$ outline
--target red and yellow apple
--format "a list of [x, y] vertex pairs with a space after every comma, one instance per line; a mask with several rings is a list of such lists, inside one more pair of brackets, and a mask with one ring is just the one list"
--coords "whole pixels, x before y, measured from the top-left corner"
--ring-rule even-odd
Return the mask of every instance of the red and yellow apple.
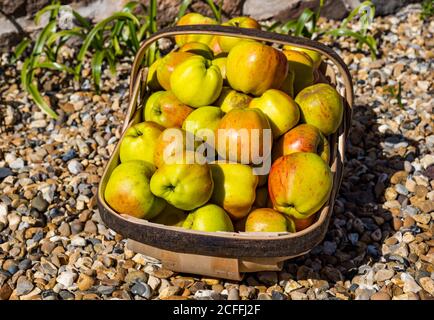
[[215, 57], [212, 51], [209, 46], [203, 43], [199, 42], [189, 42], [185, 44], [179, 49], [179, 52], [187, 52], [202, 56], [207, 59], [211, 60]]
[[295, 232], [295, 228], [293, 222], [282, 214], [272, 209], [268, 208], [259, 208], [252, 211], [247, 217], [245, 225], [245, 231], [248, 232]]
[[332, 189], [332, 174], [328, 165], [316, 153], [311, 153], [297, 152], [278, 158], [273, 164], [270, 171], [268, 182], [269, 196], [273, 204], [273, 208], [278, 211], [292, 216], [297, 219], [304, 219], [317, 212], [327, 201]]
[[249, 95], [239, 92], [228, 87], [223, 87], [222, 91], [218, 99], [215, 103], [215, 105], [219, 106], [224, 113], [227, 113], [233, 109], [238, 108], [247, 108], [249, 104], [252, 99]]
[[187, 59], [191, 57], [196, 56], [192, 53], [188, 52], [171, 52], [163, 57], [156, 67], [156, 70], [158, 82], [165, 90], [169, 91], [171, 90], [170, 79], [175, 67]]
[[314, 67], [312, 59], [305, 53], [303, 52], [291, 50], [283, 50], [283, 53], [286, 57], [288, 61], [289, 70], [290, 68], [294, 73], [294, 80], [293, 85], [294, 95], [296, 95], [303, 89], [313, 84], [314, 80]]
[[229, 83], [232, 88], [238, 91], [259, 96], [263, 94], [266, 90], [274, 88], [277, 89], [281, 87], [288, 73], [288, 63], [284, 54], [279, 50], [256, 41], [248, 40], [243, 40], [233, 47], [230, 51], [227, 60], [227, 66], [226, 75]]
[[286, 133], [278, 140], [273, 149], [273, 159], [275, 160], [281, 156], [297, 152], [310, 152], [318, 154], [327, 163], [329, 163], [330, 152], [327, 138], [315, 126], [308, 124], [300, 124]]
[[207, 204], [197, 209], [189, 214], [183, 224], [184, 228], [193, 230], [202, 231], [215, 232], [220, 231], [233, 232], [234, 228], [231, 220], [225, 210], [218, 206], [214, 204]]
[[185, 104], [178, 100], [174, 94], [169, 91], [157, 91], [152, 94], [148, 99], [144, 108], [143, 115], [146, 121], [152, 121], [166, 128], [181, 127], [184, 121], [188, 116], [194, 109]]
[[[214, 25], [218, 24], [216, 20], [202, 15], [198, 13], [188, 13], [180, 18], [177, 23], [178, 26], [187, 25], [203, 25], [201, 24], [210, 25]], [[207, 34], [182, 34], [175, 36], [175, 40], [176, 44], [180, 47], [189, 42], [200, 42], [208, 45], [211, 41], [213, 39], [213, 35]]]
[[[259, 23], [255, 19], [245, 16], [241, 16], [239, 17], [235, 17], [224, 23], [222, 23], [222, 26], [230, 26], [242, 28], [260, 29], [261, 27]], [[238, 43], [244, 39], [239, 37], [225, 36], [218, 36], [217, 38], [220, 47], [223, 52], [228, 52]]]
[[304, 48], [291, 45], [285, 45], [283, 48], [283, 50], [290, 50], [302, 52], [308, 55], [311, 59], [312, 60], [314, 69], [317, 69], [321, 63], [322, 59], [322, 57], [320, 53], [314, 50], [312, 50]]

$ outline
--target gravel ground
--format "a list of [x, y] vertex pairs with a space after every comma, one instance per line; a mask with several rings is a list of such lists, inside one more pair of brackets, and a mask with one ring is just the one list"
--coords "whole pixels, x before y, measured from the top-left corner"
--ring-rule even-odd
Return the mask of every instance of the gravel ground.
[[[120, 136], [120, 127], [127, 104], [128, 63], [120, 65], [118, 79], [106, 74], [102, 95], [89, 91], [89, 83], [84, 83], [82, 88], [72, 88], [66, 79], [50, 74], [44, 75], [41, 82], [52, 103], [61, 109], [60, 121], [50, 120], [32, 104], [17, 84], [17, 69], [5, 63], [8, 57], [3, 55], [0, 73], [0, 100], [9, 101], [8, 106], [1, 106], [3, 121], [0, 143], [0, 299], [171, 299], [376, 299], [434, 299], [434, 174], [433, 95], [434, 21], [423, 24], [419, 17], [420, 6], [408, 6], [394, 16], [376, 19], [374, 26], [383, 56], [374, 62], [366, 54], [358, 53], [354, 42], [345, 39], [333, 45], [350, 67], [355, 83], [356, 97], [352, 131], [349, 140], [344, 180], [334, 210], [334, 214], [325, 241], [305, 256], [287, 262], [282, 272], [262, 272], [248, 275], [240, 282], [189, 276], [162, 269], [157, 261], [126, 249], [122, 237], [104, 226], [98, 213], [95, 195], [104, 166]], [[402, 105], [390, 94], [388, 87], [402, 83]], [[323, 25], [334, 24], [323, 20]]]

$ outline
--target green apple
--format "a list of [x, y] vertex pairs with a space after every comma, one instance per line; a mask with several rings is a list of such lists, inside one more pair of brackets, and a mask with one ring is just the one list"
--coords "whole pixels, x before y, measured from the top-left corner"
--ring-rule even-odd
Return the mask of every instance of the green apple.
[[166, 207], [158, 216], [151, 220], [151, 222], [170, 226], [175, 226], [182, 227], [183, 224], [187, 216], [183, 211], [168, 204]]
[[212, 194], [214, 185], [210, 169], [207, 164], [194, 164], [167, 164], [157, 169], [150, 181], [150, 187], [153, 194], [164, 199], [170, 204], [181, 210], [192, 210], [205, 204], [210, 198]]
[[137, 218], [151, 219], [159, 214], [166, 207], [166, 201], [153, 195], [150, 189], [150, 179], [154, 171], [154, 166], [148, 162], [137, 160], [133, 160], [118, 165], [112, 172], [106, 186], [104, 193], [104, 198], [112, 209], [119, 213], [133, 216]]
[[[230, 26], [243, 28], [262, 29], [260, 25], [257, 21], [252, 18], [245, 16], [241, 16], [239, 17], [235, 17], [224, 23], [222, 23], [222, 26]], [[218, 40], [221, 50], [225, 52], [228, 52], [237, 44], [244, 39], [239, 37], [223, 36], [218, 36]]]
[[183, 228], [194, 230], [211, 232], [224, 231], [229, 232], [233, 232], [234, 228], [231, 220], [227, 213], [220, 207], [214, 204], [208, 204], [197, 209], [189, 214], [183, 224]]
[[285, 216], [274, 210], [269, 208], [260, 208], [253, 211], [248, 215], [245, 226], [245, 231], [248, 232], [295, 232], [295, 228], [294, 224], [291, 219], [286, 218]]
[[272, 88], [277, 89], [281, 87], [288, 73], [288, 63], [286, 58], [282, 51], [256, 41], [247, 40], [243, 40], [231, 49], [227, 58], [226, 73], [227, 79], [231, 87], [236, 90], [248, 94], [252, 94], [256, 96], [260, 96], [267, 90]]
[[285, 155], [297, 152], [312, 152], [318, 154], [327, 163], [329, 163], [330, 151], [328, 140], [315, 126], [308, 124], [300, 124], [283, 135], [277, 142], [277, 143], [273, 149], [273, 160]]
[[304, 219], [317, 212], [327, 201], [331, 193], [333, 177], [330, 168], [317, 154], [313, 153], [297, 152], [278, 158], [273, 164], [270, 171], [268, 180], [269, 196], [273, 204], [274, 209], [299, 219]]
[[343, 119], [344, 105], [343, 99], [337, 91], [333, 87], [328, 84], [323, 83], [319, 83], [303, 89], [297, 96], [295, 100], [300, 108], [302, 122], [313, 125], [319, 129], [323, 134], [327, 136], [337, 131]]
[[273, 137], [275, 139], [282, 135], [297, 124], [300, 118], [300, 112], [298, 107], [294, 100], [288, 95], [282, 91], [275, 89], [269, 89], [263, 93], [260, 97], [252, 99], [249, 105], [250, 108], [255, 108], [259, 109], [267, 116], [273, 132]]
[[223, 87], [222, 91], [218, 99], [215, 103], [215, 105], [219, 106], [224, 113], [227, 113], [233, 109], [240, 108], [247, 108], [249, 104], [252, 99], [249, 95], [239, 92], [228, 87]]
[[185, 44], [178, 50], [181, 52], [188, 52], [193, 53], [193, 54], [202, 56], [207, 59], [210, 60], [214, 59], [214, 55], [213, 52], [208, 45], [205, 44], [200, 42], [190, 42]]
[[[178, 26], [185, 25], [199, 25], [204, 24], [217, 25], [218, 23], [217, 21], [211, 18], [202, 15], [198, 13], [188, 13], [180, 18], [177, 23]], [[209, 44], [212, 40], [214, 36], [210, 34], [181, 34], [175, 36], [175, 41], [178, 46], [181, 47], [185, 44], [191, 42], [200, 42], [205, 44]]]
[[223, 79], [219, 68], [210, 61], [201, 56], [194, 56], [187, 59], [176, 67], [171, 76], [170, 81], [171, 87], [173, 92], [178, 99], [184, 103], [195, 108], [212, 104], [217, 99], [221, 92], [223, 83]]
[[172, 92], [168, 91], [156, 91], [147, 99], [145, 107], [143, 111], [143, 115], [146, 121], [152, 121], [166, 128], [181, 127], [184, 121], [187, 117], [194, 109], [185, 104], [178, 100]]
[[164, 56], [161, 60], [156, 67], [157, 78], [158, 82], [165, 90], [170, 91], [171, 89], [170, 82], [171, 76], [176, 66], [180, 64], [190, 57], [196, 56], [192, 53], [188, 52], [171, 52]]
[[120, 159], [121, 163], [133, 160], [140, 160], [145, 161], [155, 166], [154, 159], [154, 154], [157, 140], [164, 128], [153, 122], [143, 122], [134, 125], [127, 129], [120, 144]]
[[148, 86], [151, 91], [157, 91], [162, 89], [162, 87], [158, 81], [157, 72], [157, 70], [159, 66], [162, 61], [162, 59], [157, 59], [149, 68], [148, 70], [147, 79], [146, 81]]
[[303, 89], [313, 84], [314, 80], [314, 67], [312, 59], [305, 53], [303, 52], [291, 50], [282, 50], [283, 54], [287, 57], [289, 69], [293, 71], [295, 75], [293, 86], [294, 94], [292, 96], [296, 95]]
[[248, 214], [255, 200], [256, 194], [256, 189], [258, 182], [258, 177], [254, 174], [253, 170], [250, 166], [236, 163], [230, 163], [217, 162], [210, 164], [210, 166], [214, 183], [214, 190], [210, 201], [220, 206], [228, 212], [232, 219], [237, 220], [242, 218]]
[[201, 130], [207, 129], [213, 132], [217, 129], [218, 125], [224, 114], [222, 110], [218, 107], [210, 106], [205, 106], [195, 110], [185, 119], [183, 123], [182, 128], [188, 132], [190, 132], [195, 135]]

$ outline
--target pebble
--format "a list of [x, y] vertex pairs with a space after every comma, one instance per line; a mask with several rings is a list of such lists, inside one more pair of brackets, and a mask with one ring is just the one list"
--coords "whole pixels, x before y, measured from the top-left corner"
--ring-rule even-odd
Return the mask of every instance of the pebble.
[[412, 276], [407, 273], [402, 273], [401, 276], [401, 280], [404, 281], [404, 285], [403, 289], [404, 293], [410, 293], [408, 292], [416, 293], [420, 291], [422, 289], [417, 283]]
[[138, 295], [147, 299], [150, 299], [152, 296], [152, 291], [151, 287], [147, 284], [140, 281], [137, 281], [131, 288], [131, 293], [135, 295]]
[[18, 158], [13, 161], [9, 163], [9, 167], [12, 169], [17, 170], [24, 168], [24, 163], [23, 159], [19, 158]]
[[71, 287], [74, 282], [76, 275], [75, 273], [68, 271], [64, 271], [66, 272], [62, 272], [56, 279], [56, 282], [60, 284], [65, 288], [67, 288]]
[[228, 295], [228, 296], [227, 300], [240, 300], [239, 290], [235, 288], [233, 288], [229, 290]]
[[389, 300], [391, 299], [390, 295], [384, 292], [377, 292], [373, 294], [372, 294], [370, 298], [372, 300]]
[[[130, 285], [134, 283], [135, 282], [140, 281], [144, 283], [146, 283], [148, 280], [148, 275], [142, 271], [135, 270], [137, 271], [132, 271], [127, 274], [124, 279], [125, 282]], [[156, 289], [156, 286], [155, 288], [152, 289]]]
[[94, 280], [93, 278], [83, 273], [81, 273], [78, 278], [77, 283], [79, 290], [84, 291], [88, 290], [93, 286], [95, 281]]
[[74, 175], [81, 173], [84, 169], [83, 165], [81, 163], [74, 159], [69, 162], [67, 168], [68, 166], [68, 169], [71, 174], [76, 174]]
[[180, 290], [180, 288], [176, 286], [171, 286], [167, 287], [160, 292], [159, 293], [159, 298], [161, 299], [168, 298], [168, 297], [176, 295]]
[[390, 279], [394, 276], [395, 272], [392, 270], [386, 269], [382, 269], [378, 271], [377, 272], [375, 275], [375, 280], [378, 282], [382, 282]]
[[34, 287], [34, 285], [24, 276], [20, 276], [17, 281], [16, 292], [16, 293], [18, 296], [25, 295], [31, 292]]
[[12, 175], [13, 175], [13, 171], [10, 168], [0, 167], [0, 179], [3, 179]]
[[308, 298], [307, 294], [306, 294], [298, 291], [294, 291], [290, 293], [290, 296], [292, 300], [308, 300]]
[[49, 205], [47, 201], [43, 198], [41, 194], [40, 193], [37, 197], [33, 198], [32, 202], [31, 203], [32, 208], [36, 209], [37, 210], [42, 213], [46, 211]]

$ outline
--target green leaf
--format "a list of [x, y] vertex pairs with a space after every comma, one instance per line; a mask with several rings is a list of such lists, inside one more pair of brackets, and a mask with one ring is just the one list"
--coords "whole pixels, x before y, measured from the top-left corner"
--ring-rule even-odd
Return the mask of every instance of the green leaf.
[[83, 32], [81, 31], [84, 30], [80, 27], [78, 27], [68, 30], [61, 30], [50, 35], [47, 40], [46, 43], [47, 46], [51, 46], [54, 43], [60, 38], [70, 38], [76, 36], [74, 37], [84, 38], [85, 36]]
[[192, 0], [183, 0], [181, 3], [178, 13], [176, 21], [178, 21], [181, 17], [185, 15], [186, 10], [188, 9], [192, 2]]
[[219, 9], [216, 7], [213, 0], [205, 0], [205, 1], [208, 5], [213, 13], [215, 19], [220, 23], [221, 23], [221, 9], [222, 3], [220, 0]]
[[148, 19], [150, 23], [149, 28], [150, 33], [152, 33], [152, 34], [157, 32], [157, 0], [150, 0], [149, 8]]
[[105, 52], [103, 51], [96, 51], [94, 55], [91, 62], [92, 70], [92, 76], [94, 81], [95, 87], [97, 92], [99, 92], [101, 80], [102, 66], [103, 61], [105, 56]]
[[46, 6], [39, 11], [35, 14], [34, 23], [37, 25], [39, 25], [42, 15], [46, 13], [47, 12], [55, 12], [56, 17], [61, 6], [60, 4], [52, 4], [47, 6]]
[[44, 47], [49, 36], [50, 37], [56, 30], [56, 21], [50, 21], [45, 27], [38, 36], [38, 38], [36, 39], [32, 54], [33, 57], [40, 55], [43, 50]]
[[314, 15], [314, 13], [309, 9], [305, 9], [300, 16], [297, 21], [297, 22], [294, 34], [296, 36], [302, 36], [303, 32], [304, 28], [305, 30], [305, 25], [311, 20]]
[[88, 30], [92, 29], [92, 25], [87, 19], [80, 15], [77, 11], [73, 10], [73, 15], [75, 18], [79, 23], [81, 25], [86, 29]]
[[75, 75], [75, 73], [74, 69], [63, 64], [55, 62], [49, 61], [41, 61], [43, 62], [38, 62], [34, 64], [34, 69], [38, 68], [42, 68], [47, 69], [58, 71], [62, 71], [70, 74]]
[[130, 33], [130, 38], [133, 45], [133, 53], [136, 53], [139, 49], [140, 46], [139, 41], [137, 37], [136, 29], [134, 25], [131, 21], [127, 21], [127, 23]]
[[14, 56], [12, 60], [12, 62], [16, 62], [23, 53], [27, 47], [31, 44], [32, 40], [28, 38], [24, 38], [16, 47], [14, 52]]
[[52, 110], [47, 103], [43, 98], [38, 89], [36, 85], [32, 83], [31, 82], [28, 86], [28, 91], [30, 95], [38, 107], [49, 116], [55, 119], [59, 118], [58, 117], [57, 113]]
[[76, 74], [79, 74], [81, 69], [82, 63], [86, 53], [91, 45], [93, 40], [97, 34], [105, 28], [107, 24], [113, 21], [118, 20], [130, 20], [138, 26], [140, 23], [136, 17], [130, 13], [126, 12], [118, 12], [95, 25], [95, 26], [87, 35], [77, 56]]
[[30, 58], [26, 58], [23, 64], [20, 75], [21, 83], [24, 89], [24, 90], [28, 91], [28, 84], [31, 82], [33, 74], [32, 69], [29, 70], [29, 66], [32, 61], [32, 59]]

